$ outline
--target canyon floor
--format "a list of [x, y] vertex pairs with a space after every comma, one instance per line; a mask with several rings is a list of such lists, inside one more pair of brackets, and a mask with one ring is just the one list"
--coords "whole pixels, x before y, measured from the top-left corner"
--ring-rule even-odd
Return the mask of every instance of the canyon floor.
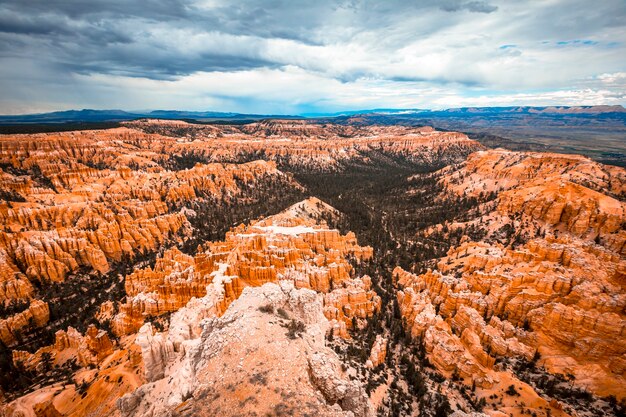
[[491, 149], [463, 134], [424, 127], [369, 123], [356, 116], [340, 121], [266, 120], [237, 124], [204, 124], [147, 119], [125, 122], [112, 129], [0, 135], [0, 416], [30, 417], [85, 416], [484, 416], [624, 416], [626, 406], [626, 170], [576, 155]]

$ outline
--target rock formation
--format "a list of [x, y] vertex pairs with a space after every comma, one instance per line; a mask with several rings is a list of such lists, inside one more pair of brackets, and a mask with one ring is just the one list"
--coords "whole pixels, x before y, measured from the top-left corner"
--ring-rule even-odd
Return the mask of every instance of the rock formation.
[[[176, 140], [125, 128], [107, 130], [25, 135], [8, 135], [0, 138], [0, 190], [2, 197], [0, 205], [0, 302], [13, 317], [0, 317], [0, 339], [7, 345], [14, 345], [19, 329], [41, 327], [48, 316], [33, 287], [48, 286], [52, 283], [64, 283], [68, 278], [86, 274], [96, 281], [111, 273], [114, 266], [139, 259], [168, 245], [187, 241], [194, 232], [190, 223], [196, 213], [188, 207], [201, 201], [210, 204], [215, 201], [226, 204], [261, 183], [274, 182], [296, 187], [294, 182], [278, 170], [274, 162], [256, 161], [238, 164], [198, 164], [187, 169], [169, 169], [170, 145], [175, 146]], [[20, 312], [20, 307], [30, 303], [31, 307]], [[57, 304], [55, 299], [45, 300]]]
[[[249, 357], [258, 362], [245, 379], [254, 387], [266, 379], [280, 378], [266, 389], [273, 392], [260, 394], [247, 406], [264, 408], [255, 401], [264, 401], [269, 412], [278, 404], [273, 397], [281, 398], [285, 407], [293, 407], [306, 399], [308, 405], [300, 411], [332, 416], [355, 415], [366, 416], [373, 415], [367, 397], [359, 383], [350, 380], [342, 369], [334, 352], [324, 346], [328, 332], [349, 338], [348, 329], [380, 309], [380, 299], [372, 289], [370, 277], [355, 277], [349, 258], [356, 263], [372, 257], [372, 248], [359, 246], [353, 233], [344, 235], [326, 225], [321, 219], [339, 215], [336, 210], [314, 197], [293, 205], [281, 213], [232, 229], [224, 241], [204, 243], [193, 258], [175, 248], [165, 251], [152, 267], [136, 270], [127, 276], [125, 287], [128, 297], [116, 316], [113, 302], [102, 303], [98, 316], [103, 322], [111, 318], [112, 329], [122, 337], [119, 345], [114, 344], [105, 331], [89, 325], [85, 336], [73, 328], [57, 331], [55, 344], [40, 349], [34, 354], [17, 350], [13, 352], [14, 364], [32, 370], [42, 370], [45, 355], [49, 356], [53, 364], [61, 366], [75, 360], [83, 369], [98, 368], [98, 374], [84, 376], [91, 390], [101, 389], [112, 381], [106, 377], [131, 370], [133, 378], [123, 375], [122, 393], [144, 381], [149, 383], [119, 402], [122, 415], [142, 415], [147, 412], [165, 413], [173, 406], [192, 406], [188, 396], [198, 387], [207, 387], [202, 378], [215, 378], [214, 373], [202, 374], [205, 363], [190, 363], [198, 354], [214, 361], [210, 366], [240, 360], [241, 356], [232, 349], [260, 350]], [[233, 411], [241, 398], [226, 396], [234, 380], [209, 382], [218, 391], [223, 390], [223, 404], [210, 402], [218, 397], [199, 395], [195, 413], [210, 406]], [[97, 406], [89, 395], [72, 411], [55, 404], [59, 412], [79, 416], [82, 411], [107, 410], [106, 406]], [[167, 401], [147, 402], [150, 395], [159, 395], [173, 378], [176, 382], [170, 387]], [[384, 361], [385, 342], [379, 339], [373, 361]], [[150, 320], [160, 320], [165, 313], [172, 313], [162, 332]], [[214, 323], [216, 329], [228, 328], [229, 339], [217, 330], [212, 335], [206, 323]], [[235, 342], [236, 338], [248, 334], [248, 328], [255, 339]], [[298, 373], [284, 374], [282, 365], [295, 367]], [[217, 344], [223, 343], [224, 351], [217, 356], [212, 352]], [[132, 359], [130, 344], [140, 352], [139, 359]], [[306, 380], [311, 385], [303, 391], [295, 389]], [[35, 407], [27, 395], [23, 400], [31, 407]], [[22, 403], [14, 402], [9, 407], [22, 407]], [[276, 373], [265, 376], [263, 368]], [[176, 384], [185, 384], [179, 391]], [[308, 353], [303, 355], [305, 345]]]
[[74, 328], [69, 327], [67, 331], [60, 330], [56, 333], [55, 342], [53, 345], [43, 348], [32, 354], [25, 351], [13, 350], [13, 362], [17, 364], [19, 362], [27, 369], [36, 369], [42, 365], [42, 356], [44, 353], [51, 354], [54, 358], [62, 356], [66, 359], [70, 356], [76, 359], [79, 364], [84, 367], [97, 364], [114, 352], [114, 346], [105, 330], [97, 329], [94, 325], [90, 325], [84, 336]]
[[298, 288], [308, 288], [324, 293], [324, 313], [333, 325], [333, 331], [345, 337], [354, 319], [365, 319], [380, 307], [380, 298], [372, 291], [370, 277], [350, 278], [352, 267], [347, 260], [348, 255], [358, 261], [372, 257], [372, 248], [358, 246], [354, 234], [341, 235], [338, 231], [318, 224], [321, 213], [335, 211], [314, 197], [293, 206], [278, 214], [246, 226], [242, 225], [227, 233], [225, 241], [205, 243], [193, 258], [175, 249], [170, 250], [157, 260], [155, 267], [136, 271], [126, 278], [126, 291], [129, 298], [113, 321], [113, 330], [119, 335], [136, 332], [147, 317], [153, 317], [179, 310], [190, 302], [204, 304], [203, 316], [194, 318], [194, 322], [203, 317], [222, 314], [230, 302], [239, 297], [245, 286], [259, 286], [265, 283], [292, 280]]
[[283, 168], [299, 170], [324, 172], [341, 170], [353, 163], [371, 163], [371, 158], [386, 157], [404, 158], [415, 163], [432, 164], [444, 164], [462, 161], [469, 153], [482, 149], [481, 145], [462, 134], [454, 132], [440, 132], [428, 127], [380, 126], [365, 126], [330, 124], [323, 124], [311, 121], [293, 120], [270, 120], [241, 125], [202, 126], [179, 122], [145, 120], [123, 123], [128, 127], [151, 133], [185, 138], [172, 147], [172, 151], [182, 154], [199, 156], [210, 161], [248, 160], [252, 157], [275, 161]]
[[445, 175], [443, 180], [450, 191], [475, 195], [492, 191], [498, 192], [523, 187], [535, 183], [547, 183], [559, 187], [561, 183], [572, 182], [613, 197], [622, 198], [626, 193], [626, 174], [622, 168], [600, 164], [580, 155], [568, 155], [547, 153], [513, 152], [501, 149], [474, 152], [459, 166], [451, 166], [441, 170]]
[[370, 355], [366, 364], [369, 367], [375, 367], [379, 365], [385, 361], [387, 353], [387, 339], [381, 336], [382, 335], [377, 335], [371, 350]]
[[49, 316], [49, 309], [48, 304], [40, 300], [33, 300], [30, 304], [27, 309], [8, 318], [0, 320], [0, 341], [8, 346], [14, 345], [20, 337], [20, 332], [30, 327], [39, 327], [43, 326], [48, 322]]
[[[276, 415], [373, 416], [373, 408], [401, 416], [435, 404], [439, 413], [484, 408], [489, 415], [520, 415], [531, 409], [541, 415], [565, 416], [576, 413], [521, 374], [525, 366], [545, 380], [562, 374], [559, 389], [587, 398], [612, 395], [625, 399], [626, 355], [625, 337], [626, 172], [579, 156], [487, 150], [463, 134], [420, 127], [367, 125], [356, 118], [344, 124], [296, 120], [268, 120], [238, 125], [189, 124], [181, 121], [139, 120], [111, 130], [0, 136], [0, 340], [4, 346], [2, 369], [20, 381], [20, 390], [0, 392], [0, 416], [143, 416]], [[259, 221], [254, 213], [276, 213], [319, 185], [316, 181], [365, 170], [383, 178], [389, 166], [407, 190], [392, 188], [407, 205], [393, 213], [394, 204], [364, 205], [344, 216], [313, 196]], [[405, 165], [416, 172], [445, 165], [440, 171], [402, 178]], [[359, 245], [351, 227], [374, 245], [382, 235], [379, 249]], [[459, 216], [438, 212], [459, 201]], [[207, 226], [202, 217], [220, 219], [219, 231]], [[437, 252], [412, 263], [406, 253], [421, 254]], [[344, 208], [350, 201], [343, 192], [333, 196]], [[363, 224], [381, 227], [380, 234], [364, 231]], [[606, 398], [602, 410], [619, 409]], [[265, 198], [275, 198], [280, 204], [266, 204]], [[424, 203], [411, 212], [412, 201]]]
[[526, 243], [506, 247], [498, 243], [474, 242], [467, 238], [438, 262], [435, 269], [417, 276], [397, 267], [393, 274], [399, 287], [398, 300], [407, 327], [413, 337], [423, 342], [432, 362], [442, 371], [455, 372], [480, 386], [489, 387], [495, 382], [494, 364], [495, 358], [508, 357], [532, 360], [536, 352], [541, 356], [540, 364], [553, 373], [574, 375], [576, 383], [598, 394], [623, 397], [626, 318], [624, 311], [626, 296], [624, 285], [624, 249], [626, 204], [622, 201], [626, 184], [623, 170], [601, 165], [582, 157], [547, 154], [524, 154], [497, 150], [473, 154], [460, 169], [445, 168], [442, 172], [445, 193], [467, 192], [477, 195], [495, 191], [497, 196], [493, 211], [484, 213], [482, 218], [468, 223], [484, 228], [488, 242], [502, 225], [509, 225]]
[[[200, 324], [202, 330], [200, 336], [182, 343], [178, 357], [167, 367], [163, 376], [122, 397], [117, 403], [123, 417], [169, 415], [175, 410], [179, 415], [210, 416], [215, 415], [228, 416], [256, 414], [262, 415], [275, 413], [298, 416], [310, 415], [327, 416], [372, 416], [373, 412], [363, 387], [347, 378], [335, 353], [324, 345], [328, 324], [323, 313], [322, 297], [314, 291], [305, 288], [297, 289], [293, 281], [283, 280], [280, 285], [268, 283], [258, 287], [247, 287], [222, 316], [203, 320]], [[142, 348], [143, 352], [166, 352], [165, 339], [152, 336]], [[292, 323], [300, 323], [297, 331], [293, 332]], [[275, 313], [280, 308], [282, 315]]]

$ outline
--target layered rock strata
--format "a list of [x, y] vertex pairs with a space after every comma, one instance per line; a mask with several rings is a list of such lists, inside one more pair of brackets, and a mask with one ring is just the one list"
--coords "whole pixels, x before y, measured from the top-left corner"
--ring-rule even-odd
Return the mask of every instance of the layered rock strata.
[[[239, 164], [198, 164], [187, 169], [169, 170], [165, 161], [172, 157], [167, 144], [176, 145], [176, 140], [125, 128], [108, 130], [28, 135], [10, 135], [0, 137], [0, 285], [0, 303], [6, 306], [21, 305], [36, 297], [33, 286], [64, 282], [70, 275], [87, 273], [95, 277], [110, 273], [113, 263], [126, 262], [156, 251], [166, 244], [186, 240], [193, 232], [189, 221], [196, 213], [184, 207], [201, 200], [228, 203], [259, 183], [276, 181], [296, 186], [294, 182], [278, 170], [273, 162], [256, 161]], [[11, 347], [16, 341], [15, 335], [28, 319], [24, 314], [3, 320], [0, 340]]]
[[[335, 353], [325, 346], [327, 333], [348, 336], [347, 330], [380, 309], [380, 298], [372, 291], [369, 277], [355, 277], [351, 263], [371, 258], [373, 249], [359, 246], [353, 233], [343, 235], [327, 226], [321, 219], [339, 215], [336, 211], [319, 200], [311, 198], [294, 205], [279, 214], [233, 229], [222, 242], [206, 242], [193, 257], [173, 248], [164, 252], [151, 268], [138, 269], [127, 277], [128, 300], [116, 315], [114, 302], [103, 303], [97, 315], [104, 321], [112, 318], [112, 327], [120, 337], [115, 343], [105, 331], [91, 325], [84, 336], [73, 328], [57, 331], [54, 345], [42, 348], [33, 354], [23, 351], [13, 351], [13, 363], [28, 370], [43, 371], [48, 367], [69, 366], [74, 362], [81, 367], [73, 375], [74, 384], [39, 389], [8, 404], [4, 410], [29, 414], [42, 407], [68, 416], [121, 414], [126, 415], [166, 415], [182, 408], [193, 407], [193, 415], [230, 415], [253, 410], [334, 416], [373, 416], [364, 388], [349, 377], [355, 373], [342, 367]], [[384, 360], [385, 341], [380, 340], [374, 360]], [[115, 399], [139, 387], [136, 391], [120, 400], [116, 410], [113, 405]], [[225, 364], [232, 372], [216, 374]]]
[[321, 212], [334, 210], [317, 199], [311, 198], [289, 208], [282, 213], [248, 225], [242, 225], [227, 233], [225, 242], [207, 242], [193, 258], [175, 249], [170, 250], [157, 260], [155, 267], [136, 271], [126, 278], [127, 303], [121, 306], [120, 313], [113, 319], [113, 330], [120, 335], [136, 332], [147, 318], [179, 310], [189, 303], [204, 306], [201, 310], [204, 316], [221, 315], [230, 303], [238, 297], [246, 286], [259, 286], [265, 283], [292, 280], [297, 288], [308, 288], [324, 293], [324, 313], [333, 325], [333, 331], [345, 337], [354, 319], [364, 319], [380, 308], [380, 299], [371, 288], [370, 277], [352, 278], [348, 256], [358, 261], [372, 257], [372, 248], [359, 246], [353, 233], [344, 236], [320, 223], [317, 217]]
[[238, 126], [232, 125], [201, 126], [180, 122], [145, 120], [125, 123], [125, 126], [147, 132], [182, 138], [172, 148], [176, 153], [199, 156], [204, 160], [226, 162], [236, 160], [263, 159], [277, 162], [281, 167], [296, 170], [329, 172], [343, 170], [351, 164], [370, 164], [375, 158], [402, 158], [417, 164], [438, 165], [460, 162], [470, 153], [484, 148], [462, 133], [437, 131], [429, 127], [373, 126], [342, 125], [329, 123], [325, 124], [300, 120], [266, 120]]
[[[444, 194], [465, 192], [477, 196], [496, 191], [496, 198], [493, 210], [468, 223], [483, 228], [488, 242], [475, 242], [466, 237], [437, 263], [436, 268], [418, 276], [398, 268], [393, 272], [399, 288], [398, 300], [407, 328], [413, 337], [423, 343], [432, 362], [441, 370], [457, 374], [480, 386], [489, 387], [498, 381], [493, 362], [502, 357], [522, 358], [529, 361], [538, 353], [540, 364], [553, 373], [574, 375], [576, 384], [597, 394], [624, 397], [626, 306], [624, 246], [626, 235], [623, 225], [626, 219], [626, 205], [623, 201], [626, 176], [623, 169], [603, 166], [583, 157], [548, 154], [519, 153], [497, 150], [472, 154], [463, 166], [441, 171]], [[526, 243], [506, 247], [493, 241], [504, 224]], [[462, 223], [449, 227], [463, 227]]]

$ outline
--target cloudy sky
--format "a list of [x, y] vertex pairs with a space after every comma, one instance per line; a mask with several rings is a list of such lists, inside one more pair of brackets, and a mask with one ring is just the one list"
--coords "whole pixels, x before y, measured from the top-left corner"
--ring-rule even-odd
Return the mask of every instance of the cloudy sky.
[[223, 0], [0, 0], [0, 113], [11, 114], [85, 108], [138, 110], [155, 109], [208, 110], [284, 114], [375, 108], [441, 108], [465, 106], [579, 104], [626, 104], [626, 0], [379, 0], [375, 1]]

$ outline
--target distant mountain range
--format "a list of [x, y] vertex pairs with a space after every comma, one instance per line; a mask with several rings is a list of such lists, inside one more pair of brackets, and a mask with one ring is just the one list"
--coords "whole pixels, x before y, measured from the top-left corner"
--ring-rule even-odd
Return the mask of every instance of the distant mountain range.
[[294, 116], [278, 115], [262, 115], [207, 111], [203, 112], [168, 110], [159, 110], [140, 112], [129, 112], [115, 109], [111, 110], [102, 110], [85, 109], [81, 110], [71, 110], [46, 113], [17, 115], [4, 115], [0, 116], [0, 124], [34, 124], [106, 122], [118, 122], [146, 118], [169, 119], [187, 119], [203, 121], [208, 120], [255, 120], [267, 118], [289, 118]]
[[475, 115], [476, 114], [504, 114], [508, 113], [521, 114], [593, 114], [616, 113], [626, 113], [626, 109], [620, 105], [609, 106], [607, 105], [600, 105], [598, 106], [552, 106], [540, 107], [522, 106], [500, 107], [475, 107], [455, 108], [439, 111], [432, 111], [435, 113], [454, 113], [458, 114], [462, 113]]
[[246, 114], [229, 112], [161, 110], [146, 111], [100, 110], [89, 109], [61, 111], [47, 113], [16, 115], [6, 115], [0, 116], [0, 124], [8, 125], [13, 124], [31, 124], [109, 122], [115, 122], [147, 118], [172, 119], [188, 119], [202, 121], [227, 121], [256, 120], [268, 118], [321, 118], [364, 115], [413, 115], [421, 117], [456, 117], [488, 115], [502, 116], [507, 115], [590, 115], [613, 114], [626, 114], [626, 109], [620, 105], [610, 106], [558, 106], [536, 107], [523, 106], [501, 107], [469, 107], [440, 110], [416, 109], [389, 109], [385, 108], [358, 110], [329, 113], [306, 113], [299, 115]]
[[302, 116], [315, 118], [322, 117], [327, 117], [348, 116], [378, 114], [383, 115], [420, 115], [424, 116], [437, 115], [463, 115], [514, 114], [585, 114], [626, 113], [626, 109], [620, 105], [609, 106], [607, 105], [600, 105], [598, 106], [546, 106], [542, 107], [534, 106], [485, 107], [472, 107], [454, 108], [438, 110], [424, 109], [386, 109], [388, 108], [347, 111], [332, 113], [308, 113], [302, 114]]

